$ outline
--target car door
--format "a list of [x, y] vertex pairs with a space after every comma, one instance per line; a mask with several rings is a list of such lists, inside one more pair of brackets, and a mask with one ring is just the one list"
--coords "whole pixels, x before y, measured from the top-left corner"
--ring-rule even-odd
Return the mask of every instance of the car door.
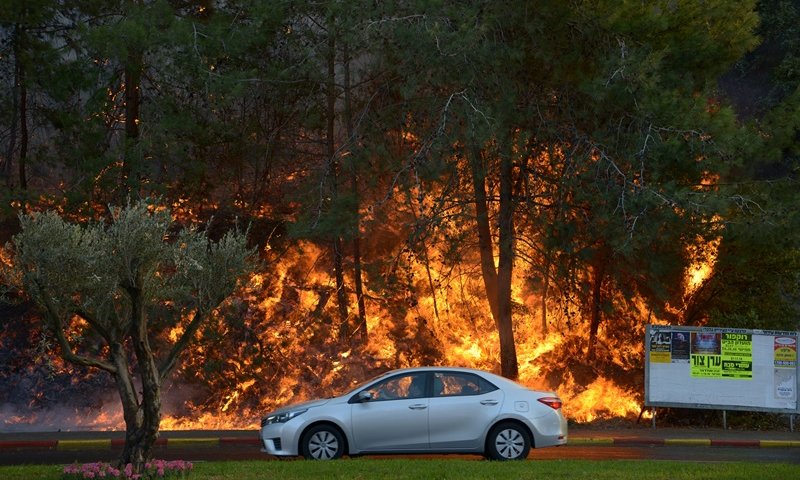
[[392, 452], [409, 451], [422, 452], [429, 449], [428, 428], [428, 408], [429, 400], [426, 396], [427, 374], [418, 372], [397, 375], [383, 380], [362, 391], [368, 393], [368, 399], [351, 404], [351, 421], [352, 435], [356, 448], [363, 452]]
[[503, 392], [480, 376], [466, 372], [433, 372], [433, 390], [429, 405], [429, 428], [430, 448], [435, 451], [478, 451], [483, 449], [483, 438], [488, 427], [499, 414], [503, 401]]

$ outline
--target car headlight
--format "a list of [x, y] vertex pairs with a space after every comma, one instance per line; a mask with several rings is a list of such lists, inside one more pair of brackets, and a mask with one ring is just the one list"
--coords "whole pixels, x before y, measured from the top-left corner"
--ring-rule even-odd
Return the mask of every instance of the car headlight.
[[280, 423], [284, 423], [299, 415], [304, 414], [307, 410], [308, 409], [296, 410], [274, 414], [269, 415], [261, 419], [261, 425], [262, 427], [266, 425]]

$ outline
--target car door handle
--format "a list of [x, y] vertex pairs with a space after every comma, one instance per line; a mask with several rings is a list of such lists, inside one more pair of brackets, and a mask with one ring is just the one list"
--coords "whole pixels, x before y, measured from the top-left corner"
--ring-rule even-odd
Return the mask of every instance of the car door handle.
[[483, 405], [497, 405], [499, 402], [496, 400], [484, 400], [480, 402]]
[[407, 408], [414, 410], [419, 410], [426, 409], [427, 407], [427, 405], [423, 404], [414, 404], [412, 405], [411, 405]]

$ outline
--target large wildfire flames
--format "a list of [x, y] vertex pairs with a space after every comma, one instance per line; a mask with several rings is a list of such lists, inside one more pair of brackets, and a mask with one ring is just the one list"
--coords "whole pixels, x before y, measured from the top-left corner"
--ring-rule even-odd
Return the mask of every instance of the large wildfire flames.
[[[411, 257], [405, 259], [406, 294], [401, 305], [370, 296], [367, 303], [368, 344], [364, 347], [343, 347], [337, 336], [332, 276], [327, 250], [310, 243], [299, 242], [274, 257], [263, 271], [254, 272], [227, 307], [234, 324], [217, 322], [201, 332], [164, 392], [162, 430], [215, 429], [255, 429], [262, 413], [281, 405], [344, 392], [355, 383], [392, 368], [429, 364], [465, 366], [497, 371], [499, 347], [496, 331], [479, 279], [468, 268], [461, 271], [429, 261]], [[555, 390], [563, 398], [566, 417], [578, 423], [610, 418], [636, 418], [642, 414], [642, 336], [645, 323], [658, 323], [644, 307], [637, 326], [623, 336], [599, 329], [598, 361], [583, 362], [586, 323], [551, 313], [549, 333], [541, 332], [541, 300], [520, 275], [514, 282], [515, 331], [521, 383], [534, 388]], [[0, 332], [0, 354], [24, 336], [33, 352], [24, 365], [9, 366], [0, 376], [17, 369], [27, 383], [18, 383], [19, 390], [13, 398], [2, 399], [0, 430], [124, 430], [121, 409], [110, 379], [47, 357], [41, 350], [47, 336], [30, 327], [14, 338], [7, 325]], [[687, 292], [711, 272], [714, 254], [686, 271]], [[163, 341], [174, 341], [182, 327], [178, 324], [163, 333]], [[356, 298], [351, 294], [350, 315], [355, 315]], [[9, 256], [0, 249], [0, 261], [11, 262]], [[65, 399], [69, 391], [78, 398]], [[266, 246], [264, 256], [274, 255]]]

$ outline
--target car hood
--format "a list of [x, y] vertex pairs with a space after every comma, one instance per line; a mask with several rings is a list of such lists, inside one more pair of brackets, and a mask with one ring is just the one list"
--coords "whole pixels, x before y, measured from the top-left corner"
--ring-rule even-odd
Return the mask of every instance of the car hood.
[[328, 403], [331, 399], [318, 399], [300, 403], [292, 404], [275, 410], [269, 413], [270, 415], [277, 414], [300, 409], [305, 409], [320, 406]]

